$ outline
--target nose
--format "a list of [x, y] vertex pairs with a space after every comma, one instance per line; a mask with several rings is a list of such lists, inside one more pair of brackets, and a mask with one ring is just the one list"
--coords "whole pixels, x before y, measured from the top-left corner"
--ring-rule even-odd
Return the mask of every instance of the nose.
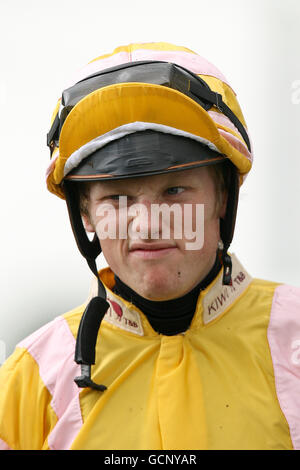
[[160, 238], [161, 230], [162, 230], [160, 218], [155, 218], [151, 216], [152, 206], [155, 203], [149, 199], [143, 199], [138, 203], [134, 204], [129, 207], [128, 213], [129, 227], [128, 226], [129, 237], [132, 239], [155, 240]]

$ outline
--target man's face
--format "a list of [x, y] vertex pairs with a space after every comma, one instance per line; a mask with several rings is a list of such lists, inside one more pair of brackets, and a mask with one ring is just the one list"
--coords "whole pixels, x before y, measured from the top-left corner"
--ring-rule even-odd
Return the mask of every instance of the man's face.
[[[160, 175], [126, 179], [122, 180], [98, 182], [91, 185], [88, 204], [89, 217], [83, 216], [84, 225], [87, 231], [97, 233], [105, 257], [113, 272], [126, 284], [140, 295], [151, 300], [167, 300], [183, 296], [196, 286], [208, 273], [214, 264], [219, 237], [219, 218], [224, 215], [225, 201], [221, 208], [217, 201], [215, 183], [207, 167], [193, 169]], [[161, 208], [161, 216], [157, 216], [157, 207]], [[173, 206], [174, 212], [170, 211]]]

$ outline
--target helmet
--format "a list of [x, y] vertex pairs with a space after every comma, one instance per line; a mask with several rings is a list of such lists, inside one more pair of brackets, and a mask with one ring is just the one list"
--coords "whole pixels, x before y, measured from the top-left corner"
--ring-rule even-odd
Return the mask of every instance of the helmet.
[[[92, 300], [83, 315], [78, 337], [82, 339], [94, 334], [94, 341], [77, 341], [76, 360], [83, 365], [83, 376], [76, 381], [81, 386], [95, 386], [90, 379], [90, 371], [85, 370], [95, 359], [91, 344], [96, 342], [95, 332], [100, 327], [99, 310], [104, 315], [108, 306], [105, 290], [98, 276], [95, 259], [102, 250], [96, 235], [93, 241], [89, 240], [82, 224], [76, 188], [77, 181], [119, 179], [177, 171], [227, 161], [230, 168], [230, 177], [226, 215], [220, 226], [221, 236], [224, 246], [222, 252], [223, 270], [223, 284], [231, 284], [231, 259], [227, 252], [232, 239], [235, 223], [239, 189], [252, 165], [252, 150], [246, 124], [234, 91], [220, 71], [206, 60], [187, 48], [160, 42], [158, 43], [133, 44], [116, 48], [113, 53], [98, 57], [85, 66], [63, 92], [53, 114], [51, 127], [46, 139], [51, 153], [51, 161], [47, 171], [47, 187], [53, 193], [67, 201], [71, 223], [79, 249], [98, 279], [99, 295]], [[189, 152], [181, 151], [181, 146], [189, 146]]]

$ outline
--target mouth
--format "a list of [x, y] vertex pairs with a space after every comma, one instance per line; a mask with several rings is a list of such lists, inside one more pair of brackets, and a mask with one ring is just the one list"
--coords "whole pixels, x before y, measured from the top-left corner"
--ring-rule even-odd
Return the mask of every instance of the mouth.
[[155, 259], [163, 257], [172, 254], [176, 251], [178, 246], [165, 243], [133, 243], [129, 250], [129, 254], [133, 256], [145, 259]]

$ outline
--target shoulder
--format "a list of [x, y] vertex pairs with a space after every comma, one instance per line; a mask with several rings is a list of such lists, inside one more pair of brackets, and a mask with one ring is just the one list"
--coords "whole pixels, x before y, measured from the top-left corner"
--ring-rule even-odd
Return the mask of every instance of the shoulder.
[[279, 282], [275, 282], [262, 279], [254, 278], [252, 280], [251, 286], [253, 290], [271, 292], [269, 293], [274, 293], [278, 286], [279, 287], [281, 284]]
[[272, 311], [284, 310], [289, 309], [296, 309], [299, 314], [300, 302], [300, 287], [298, 287], [281, 283], [254, 278], [251, 283], [251, 288], [253, 291], [257, 291], [257, 293], [264, 293], [272, 296]]
[[293, 286], [284, 284], [280, 284], [275, 288], [270, 316], [270, 320], [269, 331], [278, 334], [280, 333], [281, 337], [289, 337], [291, 341], [296, 336], [300, 341], [300, 288]]
[[298, 315], [300, 312], [300, 287], [293, 286], [284, 284], [281, 284], [276, 287], [274, 294], [274, 301], [273, 303], [274, 307], [283, 309], [290, 308], [297, 309]]
[[40, 356], [43, 351], [50, 355], [52, 348], [59, 349], [63, 349], [75, 341], [77, 331], [81, 317], [86, 305], [82, 305], [62, 315], [55, 318], [51, 321], [40, 328], [17, 344], [17, 348], [22, 348], [35, 355]]
[[18, 343], [14, 352], [7, 362], [12, 363], [17, 361], [19, 370], [25, 367], [28, 371], [28, 360], [31, 365], [32, 370], [37, 370], [40, 378], [52, 396], [58, 381], [63, 381], [66, 374], [71, 374], [75, 377], [80, 372], [79, 367], [74, 361], [74, 356], [76, 340], [76, 333], [84, 307], [83, 305], [61, 316], [57, 317]]
[[49, 428], [45, 425], [45, 421], [53, 429], [57, 423], [72, 402], [73, 418], [80, 415], [78, 401], [79, 390], [73, 379], [80, 374], [80, 367], [74, 362], [75, 340], [72, 329], [75, 331], [76, 320], [79, 323], [84, 306], [81, 306], [64, 315], [57, 317], [17, 344], [15, 351], [7, 360], [0, 369], [0, 422], [6, 423], [4, 427], [0, 425], [0, 444], [2, 438], [12, 449], [25, 448], [41, 449], [45, 442]]

